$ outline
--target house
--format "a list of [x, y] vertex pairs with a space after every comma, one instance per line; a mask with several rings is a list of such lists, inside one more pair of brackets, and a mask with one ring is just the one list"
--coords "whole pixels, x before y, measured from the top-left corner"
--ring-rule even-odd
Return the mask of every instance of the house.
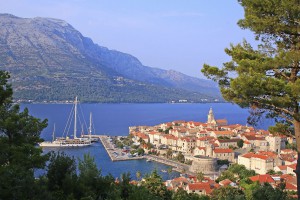
[[213, 189], [211, 186], [211, 184], [202, 182], [197, 182], [199, 183], [191, 183], [186, 186], [186, 189], [187, 193], [195, 193], [201, 195], [210, 195], [212, 193]]
[[244, 139], [242, 140], [247, 141], [251, 143], [253, 145], [251, 146], [259, 147], [261, 151], [262, 150], [269, 150], [269, 144], [267, 140], [266, 141], [265, 137], [260, 136], [256, 135], [245, 135], [240, 139]]
[[292, 165], [288, 165], [287, 168], [287, 174], [292, 174], [290, 175], [296, 176], [295, 172], [293, 171], [296, 170], [296, 165], [298, 164], [290, 164]]
[[217, 126], [226, 126], [228, 123], [227, 119], [220, 119], [216, 120], [216, 122]]
[[235, 161], [234, 157], [234, 153], [233, 150], [228, 148], [229, 149], [213, 149], [213, 153], [212, 157], [222, 160], [227, 160], [231, 162], [234, 162]]
[[196, 133], [196, 137], [199, 138], [203, 137], [208, 136], [208, 132], [205, 130], [201, 130], [203, 131], [199, 131]]
[[214, 142], [217, 143], [219, 146], [219, 148], [229, 148], [230, 146], [233, 147], [238, 147], [237, 142], [241, 139], [219, 139]]
[[275, 181], [272, 177], [271, 175], [267, 174], [261, 174], [263, 175], [258, 175], [250, 177], [248, 178], [252, 181], [255, 182], [257, 181], [261, 184], [267, 183], [272, 184], [276, 183], [275, 182]]
[[191, 182], [187, 179], [189, 178], [184, 177], [180, 176], [182, 177], [178, 177], [171, 180], [166, 181], [165, 183], [166, 187], [171, 189], [175, 191], [176, 191], [180, 188], [184, 188]]
[[220, 180], [219, 184], [224, 187], [229, 186], [235, 187], [236, 185], [237, 184], [228, 179], [226, 179], [221, 181]]
[[216, 138], [221, 137], [226, 137], [230, 138], [236, 134], [232, 131], [212, 131], [210, 135], [211, 136]]
[[196, 141], [196, 146], [199, 147], [204, 147], [212, 141], [215, 141], [215, 138], [213, 137], [211, 137], [207, 136], [209, 137], [205, 137], [197, 138]]
[[178, 139], [178, 150], [185, 153], [192, 153], [193, 150], [196, 146], [196, 139], [194, 138], [187, 137], [183, 137]]
[[284, 165], [290, 165], [296, 163], [297, 163], [297, 153], [291, 152], [287, 154], [286, 153], [282, 154], [279, 155], [279, 156], [281, 159]]
[[194, 150], [193, 155], [196, 156], [197, 155], [206, 156], [206, 147], [196, 147]]
[[268, 141], [269, 145], [269, 150], [278, 153], [283, 149], [285, 148], [285, 140], [282, 139], [284, 138], [277, 136], [270, 135], [265, 137], [266, 141]]
[[259, 174], [265, 174], [270, 170], [274, 170], [274, 168], [276, 165], [276, 161], [272, 156], [261, 153], [255, 153], [249, 152], [251, 153], [248, 153], [241, 155], [238, 156], [238, 164], [244, 165], [247, 169], [252, 170]]
[[275, 166], [274, 169], [275, 172], [281, 172], [283, 174], [287, 174], [287, 165], [283, 165], [279, 166]]

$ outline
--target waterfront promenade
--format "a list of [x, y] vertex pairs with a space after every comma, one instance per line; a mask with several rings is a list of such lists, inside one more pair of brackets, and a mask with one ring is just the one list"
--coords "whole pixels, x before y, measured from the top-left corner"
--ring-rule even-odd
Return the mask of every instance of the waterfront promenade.
[[177, 171], [181, 173], [185, 173], [194, 174], [190, 172], [189, 169], [190, 166], [189, 165], [178, 162], [171, 160], [170, 160], [166, 158], [152, 155], [145, 155], [144, 157], [148, 159], [149, 160], [161, 163], [167, 165], [174, 167], [172, 169], [172, 170]]

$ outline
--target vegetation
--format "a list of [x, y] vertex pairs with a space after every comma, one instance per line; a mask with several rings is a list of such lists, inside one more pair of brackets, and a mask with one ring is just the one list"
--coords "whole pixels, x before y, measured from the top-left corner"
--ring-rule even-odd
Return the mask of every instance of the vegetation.
[[257, 174], [255, 172], [254, 170], [249, 170], [243, 165], [236, 164], [232, 164], [228, 169], [228, 170], [222, 172], [220, 176], [219, 176], [217, 180], [218, 182], [223, 180], [228, 179], [234, 182], [238, 180], [241, 180], [246, 179]]
[[240, 148], [242, 148], [244, 144], [244, 142], [241, 138], [239, 141], [238, 139], [237, 146]]
[[[263, 1], [259, 0], [238, 0], [245, 12], [244, 19], [239, 20], [238, 25], [243, 29], [249, 29], [256, 34], [256, 38], [259, 44], [255, 50], [247, 41], [237, 45], [232, 45], [224, 51], [232, 58], [232, 61], [225, 63], [222, 69], [205, 64], [202, 71], [206, 76], [218, 82], [223, 96], [225, 100], [235, 103], [243, 107], [251, 107], [251, 115], [248, 120], [252, 125], [264, 117], [274, 118], [278, 124], [273, 128], [271, 128], [272, 132], [280, 132], [284, 134], [292, 133], [296, 135], [297, 148], [298, 154], [300, 151], [300, 73], [300, 34], [299, 30], [300, 16], [300, 2], [297, 0], [267, 0]], [[296, 172], [297, 176], [298, 188], [300, 188], [300, 155], [299, 153]], [[282, 125], [288, 127], [292, 124], [294, 131], [285, 131], [290, 129], [282, 129]], [[300, 196], [300, 189], [297, 194]], [[230, 75], [235, 73], [235, 77]]]

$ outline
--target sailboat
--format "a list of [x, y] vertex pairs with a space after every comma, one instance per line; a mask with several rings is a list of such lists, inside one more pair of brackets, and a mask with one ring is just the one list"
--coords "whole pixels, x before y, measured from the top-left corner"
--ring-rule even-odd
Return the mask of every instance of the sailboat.
[[73, 137], [72, 139], [68, 137], [54, 137], [55, 127], [54, 125], [54, 130], [52, 136], [52, 141], [46, 141], [39, 144], [39, 146], [44, 147], [81, 147], [88, 146], [92, 144], [90, 138], [77, 138], [76, 133], [77, 135], [77, 102], [78, 104], [77, 97], [76, 96], [74, 103], [74, 132]]
[[92, 113], [90, 113], [89, 126], [88, 130], [88, 134], [84, 134], [83, 127], [82, 130], [81, 138], [88, 138], [92, 141], [90, 142], [98, 142], [99, 140], [99, 138], [97, 137], [93, 137], [92, 134]]

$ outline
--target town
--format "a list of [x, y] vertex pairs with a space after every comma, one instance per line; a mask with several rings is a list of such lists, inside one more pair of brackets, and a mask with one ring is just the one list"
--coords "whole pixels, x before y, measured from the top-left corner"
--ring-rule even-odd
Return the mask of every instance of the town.
[[[277, 134], [272, 134], [268, 131], [264, 130], [257, 130], [250, 126], [237, 124], [229, 125], [226, 119], [215, 119], [213, 109], [210, 108], [206, 122], [182, 121], [175, 121], [161, 124], [154, 126], [139, 126], [129, 127], [129, 134], [135, 145], [139, 145], [145, 153], [171, 160], [180, 156], [182, 158], [177, 160], [190, 166], [182, 171], [186, 175], [164, 182], [169, 189], [177, 191], [180, 187], [190, 193], [197, 193], [203, 195], [210, 195], [214, 189], [224, 186], [228, 186], [239, 187], [242, 178], [241, 175], [243, 170], [248, 172], [248, 178], [253, 182], [257, 181], [261, 184], [268, 183], [273, 187], [277, 187], [280, 183], [284, 183], [284, 190], [296, 195], [297, 187], [296, 176], [294, 172], [297, 160], [297, 152], [294, 150], [295, 146], [295, 138]], [[199, 173], [201, 178], [199, 179]]]

